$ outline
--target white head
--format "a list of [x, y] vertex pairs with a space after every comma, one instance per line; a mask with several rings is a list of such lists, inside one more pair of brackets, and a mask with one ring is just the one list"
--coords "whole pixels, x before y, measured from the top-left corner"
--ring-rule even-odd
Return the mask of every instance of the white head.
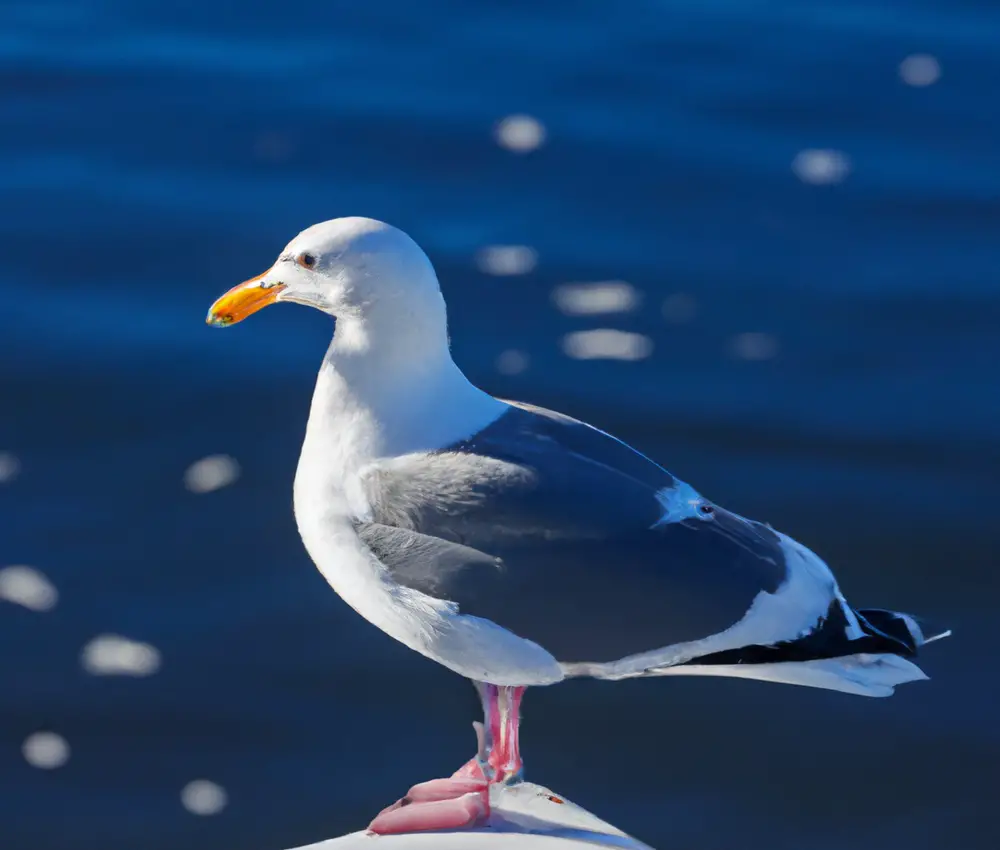
[[446, 311], [433, 266], [418, 245], [402, 231], [372, 219], [351, 217], [330, 220], [311, 226], [292, 239], [269, 270], [231, 289], [211, 306], [206, 321], [212, 326], [227, 326], [238, 322], [271, 303], [291, 302], [314, 307], [338, 318], [337, 338], [341, 347], [361, 349], [392, 344], [395, 349], [416, 337], [424, 349], [439, 342], [447, 347]]
[[[206, 321], [213, 326], [230, 326], [273, 302], [287, 301], [311, 306], [336, 317], [336, 330], [318, 379], [310, 419], [312, 432], [352, 434], [371, 417], [378, 421], [378, 451], [392, 454], [443, 446], [476, 432], [503, 412], [505, 405], [470, 384], [452, 360], [449, 351], [445, 305], [433, 267], [423, 251], [406, 234], [382, 222], [364, 218], [342, 218], [316, 224], [293, 238], [269, 270], [231, 289], [211, 306]], [[361, 409], [368, 411], [367, 418], [356, 415]]]

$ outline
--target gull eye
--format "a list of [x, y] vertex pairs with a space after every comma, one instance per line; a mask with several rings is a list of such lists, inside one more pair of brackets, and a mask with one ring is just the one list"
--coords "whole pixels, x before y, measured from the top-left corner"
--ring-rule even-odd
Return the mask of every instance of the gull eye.
[[300, 265], [306, 268], [312, 268], [315, 266], [316, 260], [315, 256], [309, 253], [303, 252], [296, 258], [296, 262]]

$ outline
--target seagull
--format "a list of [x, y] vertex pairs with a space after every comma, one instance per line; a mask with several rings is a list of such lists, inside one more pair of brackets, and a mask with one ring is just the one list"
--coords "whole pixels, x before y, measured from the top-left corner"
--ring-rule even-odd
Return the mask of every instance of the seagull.
[[368, 829], [379, 834], [471, 826], [489, 817], [490, 787], [514, 785], [524, 776], [517, 734], [524, 689], [582, 676], [610, 680], [677, 675], [727, 676], [809, 686], [874, 697], [889, 696], [896, 685], [928, 678], [911, 660], [921, 646], [950, 633], [930, 629], [913, 616], [884, 609], [852, 609], [823, 559], [787, 535], [722, 508], [630, 446], [600, 429], [549, 409], [493, 397], [470, 382], [450, 356], [446, 307], [433, 266], [419, 246], [402, 231], [374, 219], [347, 216], [317, 224], [296, 235], [267, 271], [227, 291], [209, 309], [207, 324], [227, 327], [276, 302], [307, 304], [336, 318], [334, 334], [319, 371], [293, 487], [295, 519], [306, 550], [331, 587], [357, 613], [398, 641], [475, 683], [484, 707], [476, 757], [450, 777], [422, 782], [377, 816]]

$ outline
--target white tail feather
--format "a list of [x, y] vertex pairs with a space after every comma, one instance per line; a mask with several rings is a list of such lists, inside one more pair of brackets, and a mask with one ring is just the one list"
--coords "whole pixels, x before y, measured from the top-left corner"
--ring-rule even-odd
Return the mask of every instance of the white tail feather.
[[797, 662], [721, 665], [707, 665], [687, 664], [651, 669], [643, 674], [649, 676], [684, 675], [699, 675], [743, 678], [813, 687], [872, 697], [890, 697], [896, 685], [929, 679], [925, 673], [913, 663], [901, 657], [889, 654], [858, 654], [842, 657]]

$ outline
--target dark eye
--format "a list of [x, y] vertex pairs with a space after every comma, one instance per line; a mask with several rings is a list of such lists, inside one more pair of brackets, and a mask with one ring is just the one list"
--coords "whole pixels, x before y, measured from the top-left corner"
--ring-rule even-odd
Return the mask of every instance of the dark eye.
[[301, 265], [307, 268], [313, 268], [316, 262], [316, 259], [314, 255], [307, 253], [302, 253], [297, 258], [297, 262]]
[[715, 511], [714, 506], [707, 504], [701, 504], [698, 508], [699, 513], [702, 518], [709, 518], [713, 516]]

